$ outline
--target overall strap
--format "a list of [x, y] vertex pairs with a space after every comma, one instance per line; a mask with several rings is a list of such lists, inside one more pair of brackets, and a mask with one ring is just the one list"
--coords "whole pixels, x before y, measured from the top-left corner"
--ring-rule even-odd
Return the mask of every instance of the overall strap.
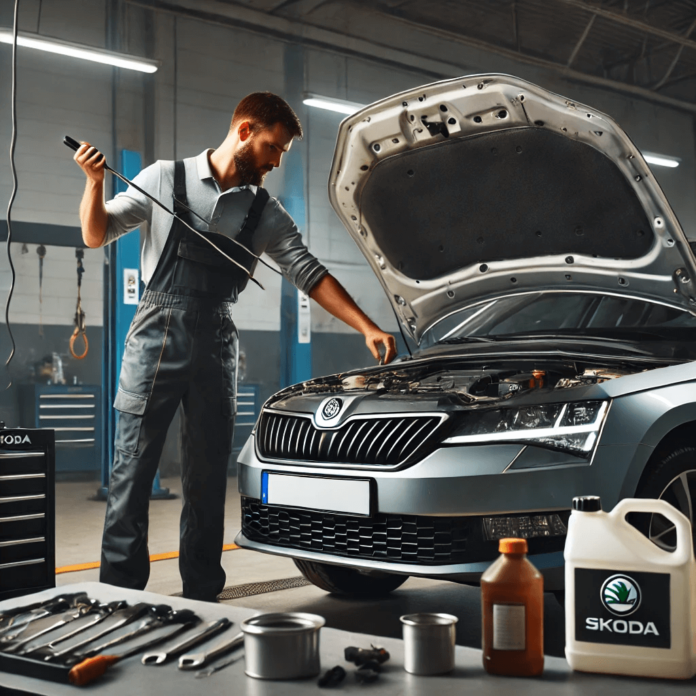
[[188, 213], [186, 209], [179, 205], [177, 201], [188, 205], [186, 187], [186, 179], [185, 164], [182, 160], [175, 161], [174, 184], [173, 194], [174, 200], [174, 212], [181, 217], [185, 217]]
[[252, 237], [260, 221], [264, 209], [270, 197], [268, 191], [262, 187], [258, 187], [257, 192], [248, 212], [243, 227], [235, 239], [250, 250], [251, 248]]

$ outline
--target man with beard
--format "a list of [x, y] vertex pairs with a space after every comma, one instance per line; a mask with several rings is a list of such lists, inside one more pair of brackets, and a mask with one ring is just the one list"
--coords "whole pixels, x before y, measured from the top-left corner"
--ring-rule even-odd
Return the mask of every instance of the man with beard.
[[183, 407], [182, 434], [183, 451], [182, 470], [183, 499], [180, 532], [180, 565], [184, 597], [213, 601], [224, 587], [225, 575], [221, 565], [227, 469], [236, 405], [237, 332], [232, 320], [232, 306], [256, 267], [257, 257], [266, 252], [279, 266], [284, 276], [328, 311], [362, 333], [376, 360], [383, 347], [385, 363], [395, 357], [395, 339], [372, 323], [341, 286], [305, 247], [296, 225], [278, 201], [261, 188], [266, 174], [281, 164], [282, 156], [303, 133], [297, 116], [283, 99], [266, 91], [245, 96], [235, 110], [227, 137], [218, 148], [179, 162], [158, 161], [135, 177], [134, 183], [164, 203], [236, 261], [236, 266], [132, 186], [105, 204], [103, 157], [86, 142], [74, 156], [88, 178], [79, 212], [85, 244], [99, 248], [147, 222], [142, 251], [142, 276], [147, 285], [127, 337], [115, 406], [119, 414], [102, 546], [100, 581], [119, 586], [144, 590], [149, 576], [149, 553], [147, 543], [149, 496], [168, 428], [180, 403]]

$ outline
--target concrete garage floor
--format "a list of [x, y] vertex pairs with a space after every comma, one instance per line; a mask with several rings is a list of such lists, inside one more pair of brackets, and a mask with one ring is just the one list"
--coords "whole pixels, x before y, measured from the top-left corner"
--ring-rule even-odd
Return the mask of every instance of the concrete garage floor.
[[[481, 646], [479, 588], [411, 577], [404, 585], [387, 597], [376, 600], [355, 600], [330, 595], [312, 585], [245, 597], [223, 603], [255, 609], [260, 612], [285, 611], [307, 611], [325, 616], [329, 627], [350, 631], [401, 638], [400, 615], [417, 612], [446, 612], [458, 616], [457, 644], [477, 648]], [[97, 482], [58, 482], [56, 486], [56, 566], [61, 567], [99, 561], [105, 503], [93, 500]], [[226, 587], [297, 577], [301, 575], [290, 559], [238, 549], [223, 552], [223, 565], [227, 574]], [[181, 506], [179, 479], [164, 479], [161, 484], [180, 496], [175, 500], [151, 501], [149, 543], [151, 555], [177, 551], [179, 517]], [[560, 657], [564, 656], [564, 612], [552, 594], [545, 595], [545, 654]], [[177, 558], [153, 562], [147, 590], [169, 596], [182, 591]], [[240, 509], [236, 478], [230, 477], [228, 483], [224, 544], [231, 544], [240, 528]], [[57, 574], [57, 586], [84, 581], [98, 581], [98, 569]]]

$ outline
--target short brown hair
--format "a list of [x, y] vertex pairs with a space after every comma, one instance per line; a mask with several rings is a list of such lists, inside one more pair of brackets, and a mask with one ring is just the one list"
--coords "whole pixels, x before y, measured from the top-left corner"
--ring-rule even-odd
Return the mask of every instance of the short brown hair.
[[249, 120], [253, 131], [256, 126], [265, 129], [274, 127], [277, 123], [281, 123], [291, 137], [302, 139], [303, 135], [302, 127], [299, 119], [288, 103], [280, 97], [269, 91], [252, 93], [243, 98], [236, 107], [230, 125], [231, 130], [238, 123], [245, 120]]

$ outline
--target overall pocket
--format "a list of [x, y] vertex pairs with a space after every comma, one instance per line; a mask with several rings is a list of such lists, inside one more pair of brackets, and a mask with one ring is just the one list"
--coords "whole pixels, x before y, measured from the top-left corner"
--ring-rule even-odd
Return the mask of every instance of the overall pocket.
[[137, 454], [139, 450], [139, 442], [143, 416], [147, 407], [148, 397], [127, 392], [119, 388], [114, 403], [114, 407], [119, 413], [116, 436], [114, 447], [129, 454]]
[[138, 310], [130, 329], [122, 361], [118, 389], [113, 406], [120, 413], [115, 445], [118, 449], [131, 454], [137, 454], [142, 422], [166, 346], [169, 332], [172, 309], [153, 305], [147, 305]]

